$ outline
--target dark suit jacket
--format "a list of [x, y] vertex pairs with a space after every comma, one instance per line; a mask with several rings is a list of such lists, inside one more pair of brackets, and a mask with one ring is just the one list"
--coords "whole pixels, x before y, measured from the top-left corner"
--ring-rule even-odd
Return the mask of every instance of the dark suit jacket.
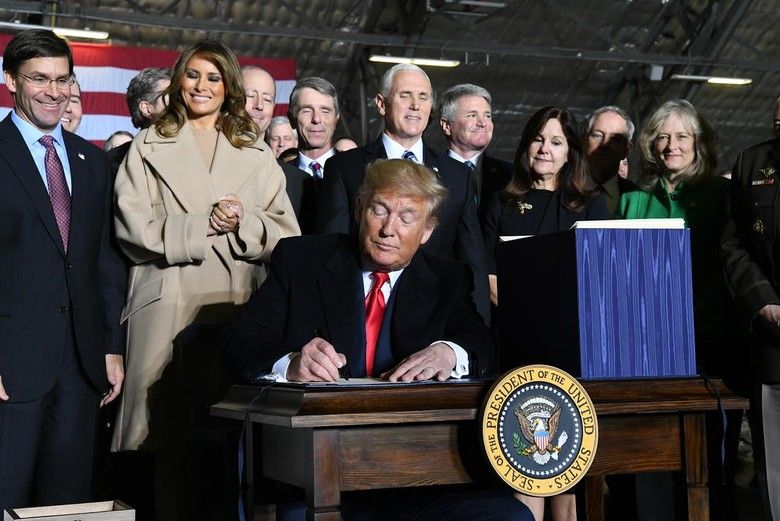
[[[269, 371], [274, 362], [289, 352], [296, 352], [313, 338], [316, 329], [321, 330], [338, 351], [346, 355], [351, 373], [355, 376], [365, 374], [365, 325], [364, 292], [356, 238], [340, 234], [283, 238], [273, 252], [267, 280], [238, 311], [228, 333], [226, 357], [234, 373], [247, 378]], [[462, 346], [469, 354], [471, 375], [483, 376], [493, 369], [494, 348], [491, 334], [478, 315], [471, 298], [471, 278], [467, 268], [460, 263], [428, 255], [419, 250], [399, 278], [393, 290], [393, 309], [390, 327], [390, 343], [393, 359], [397, 362], [437, 340], [450, 340]]]
[[487, 208], [487, 204], [493, 194], [501, 192], [511, 180], [513, 173], [513, 165], [508, 162], [494, 158], [483, 153], [477, 162], [478, 176], [480, 180], [479, 201], [479, 213], [480, 223], [484, 223], [484, 216]]
[[302, 234], [309, 234], [314, 233], [314, 224], [317, 202], [321, 180], [310, 175], [296, 166], [298, 164], [297, 159], [291, 162], [278, 161], [286, 177], [286, 190], [292, 204], [295, 214], [300, 226]]
[[119, 168], [124, 160], [130, 148], [132, 141], [122, 144], [106, 152], [109, 168], [112, 175], [112, 183], [115, 178]]
[[12, 401], [28, 401], [41, 397], [52, 385], [62, 359], [65, 334], [73, 336], [83, 368], [96, 390], [101, 392], [107, 388], [105, 353], [122, 353], [124, 342], [119, 324], [123, 300], [116, 297], [117, 277], [122, 278], [123, 265], [109, 245], [111, 191], [105, 153], [76, 135], [63, 131], [72, 177], [72, 193], [69, 250], [65, 254], [48, 194], [29, 151], [9, 114], [0, 124], [0, 268], [0, 374]]
[[[727, 279], [746, 320], [752, 321], [761, 308], [769, 304], [780, 304], [778, 293], [780, 278], [780, 258], [777, 254], [780, 238], [780, 137], [752, 147], [740, 154], [732, 171], [730, 213], [721, 241], [721, 246]], [[764, 381], [774, 383], [780, 382], [780, 339], [774, 338], [759, 323], [755, 323], [755, 331], [758, 341], [763, 344], [763, 360], [761, 364]]]
[[[489, 316], [489, 296], [483, 243], [477, 213], [476, 186], [467, 168], [459, 162], [424, 145], [423, 163], [435, 171], [450, 194], [439, 210], [439, 224], [427, 243], [422, 246], [424, 251], [448, 258], [453, 258], [468, 264], [474, 274], [475, 286], [474, 298], [481, 315], [487, 320]], [[354, 217], [356, 197], [363, 180], [366, 166], [374, 160], [388, 158], [381, 137], [365, 146], [334, 155], [327, 161], [317, 209], [315, 232], [321, 233], [356, 233], [358, 225]]]

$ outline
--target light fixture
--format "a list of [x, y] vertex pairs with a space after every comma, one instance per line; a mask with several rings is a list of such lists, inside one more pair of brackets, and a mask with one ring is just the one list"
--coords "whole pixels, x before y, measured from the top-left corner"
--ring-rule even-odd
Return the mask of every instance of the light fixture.
[[701, 75], [673, 74], [670, 79], [674, 80], [693, 81], [706, 82], [712, 84], [735, 85], [746, 85], [751, 84], [753, 80], [749, 78], [723, 77], [715, 76]]
[[0, 28], [15, 30], [43, 29], [50, 30], [59, 36], [64, 37], [70, 37], [100, 40], [104, 40], [109, 38], [109, 33], [105, 31], [95, 31], [84, 29], [76, 29], [57, 27], [48, 27], [42, 25], [0, 21]]
[[412, 64], [420, 66], [456, 67], [461, 64], [459, 60], [434, 59], [428, 58], [415, 58], [384, 55], [371, 55], [368, 61], [375, 62], [400, 64], [398, 63]]

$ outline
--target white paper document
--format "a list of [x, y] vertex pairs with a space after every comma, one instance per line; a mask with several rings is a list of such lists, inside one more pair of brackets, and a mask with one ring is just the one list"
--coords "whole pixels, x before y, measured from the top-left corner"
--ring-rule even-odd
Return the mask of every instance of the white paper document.
[[685, 221], [681, 218], [653, 218], [651, 219], [623, 219], [576, 221], [570, 229], [582, 228], [581, 229], [685, 229]]

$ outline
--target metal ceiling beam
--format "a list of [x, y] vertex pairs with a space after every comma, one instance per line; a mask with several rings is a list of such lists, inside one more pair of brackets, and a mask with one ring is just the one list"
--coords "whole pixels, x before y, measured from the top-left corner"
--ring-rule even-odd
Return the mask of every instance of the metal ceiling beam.
[[[673, 9], [676, 9], [678, 0], [672, 0], [665, 5], [658, 17], [639, 48], [640, 53], [647, 53], [653, 46], [667, 25]], [[622, 76], [613, 83], [614, 86], [609, 90], [610, 94], [607, 97], [607, 105], [614, 105], [630, 80], [643, 73], [638, 66], [634, 65], [626, 68], [621, 75]], [[628, 110], [634, 118], [633, 106]]]
[[[725, 23], [719, 33], [708, 39], [712, 44], [708, 53], [708, 58], [712, 60], [717, 60], [729, 40], [737, 27], [744, 17], [752, 0], [735, 0], [728, 12], [724, 17]], [[683, 97], [690, 101], [697, 95], [702, 85], [700, 82], [689, 86]], [[698, 75], [705, 75], [712, 71], [712, 66], [709, 66], [696, 68], [691, 74]]]
[[[416, 40], [412, 44], [404, 37], [353, 32], [343, 32], [330, 29], [282, 28], [257, 25], [203, 21], [137, 13], [125, 13], [96, 9], [64, 7], [57, 15], [61, 18], [66, 17], [84, 20], [142, 26], [162, 27], [177, 30], [189, 30], [290, 38], [300, 38], [324, 41], [335, 41], [384, 48], [407, 48], [432, 50], [436, 52], [489, 54], [493, 55], [571, 60], [604, 61], [611, 62], [664, 65], [719, 66], [748, 71], [780, 72], [780, 60], [754, 61], [731, 60], [717, 62], [703, 56], [681, 56], [665, 54], [654, 54], [618, 51], [614, 52], [584, 49], [519, 45], [494, 44], [482, 41], [466, 42], [455, 40], [429, 38]], [[17, 13], [42, 14], [39, 2], [14, 2], [11, 6], [0, 9]]]

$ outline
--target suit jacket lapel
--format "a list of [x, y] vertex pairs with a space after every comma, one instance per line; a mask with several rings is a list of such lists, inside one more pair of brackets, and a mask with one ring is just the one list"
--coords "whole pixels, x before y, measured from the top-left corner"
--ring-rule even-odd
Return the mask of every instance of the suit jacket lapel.
[[440, 164], [440, 159], [437, 153], [431, 148], [427, 144], [423, 143], [423, 163], [434, 171], [438, 175]]
[[384, 147], [382, 139], [382, 134], [373, 142], [367, 144], [365, 148], [366, 154], [364, 162], [366, 165], [373, 161], [377, 159], [387, 159], [387, 153]]
[[[184, 209], [190, 213], [202, 213], [204, 209], [209, 207], [217, 200], [207, 167], [204, 163], [198, 149], [197, 144], [189, 124], [185, 124], [176, 136], [169, 138], [162, 137], [150, 130], [146, 136], [146, 143], [160, 143], [145, 158], [169, 187]], [[204, 178], [210, 182], [204, 183]]]
[[91, 151], [82, 149], [79, 142], [68, 133], [63, 131], [65, 146], [67, 152], [72, 184], [71, 195], [71, 216], [69, 234], [69, 252], [73, 249], [80, 237], [78, 231], [90, 229], [89, 222], [102, 218], [102, 212], [96, 215], [90, 210], [104, 211], [103, 200], [98, 204], [90, 200], [88, 187], [91, 181], [89, 177], [90, 173], [86, 165], [86, 157]]
[[0, 153], [11, 167], [12, 173], [18, 177], [48, 233], [64, 257], [65, 252], [51, 204], [51, 200], [30, 152], [9, 114], [0, 124]]
[[357, 258], [346, 243], [342, 243], [327, 262], [323, 274], [318, 281], [322, 308], [325, 313], [327, 333], [330, 341], [337, 351], [346, 355], [352, 374], [363, 374], [365, 367], [365, 334], [364, 321], [365, 311], [363, 303], [363, 288], [361, 272]]
[[398, 279], [391, 325], [392, 348], [396, 358], [409, 354], [398, 351], [406, 347], [415, 351], [424, 346], [413, 345], [414, 342], [424, 342], [424, 332], [428, 330], [429, 318], [436, 306], [438, 291], [438, 279], [419, 250], [413, 258], [411, 262]]

